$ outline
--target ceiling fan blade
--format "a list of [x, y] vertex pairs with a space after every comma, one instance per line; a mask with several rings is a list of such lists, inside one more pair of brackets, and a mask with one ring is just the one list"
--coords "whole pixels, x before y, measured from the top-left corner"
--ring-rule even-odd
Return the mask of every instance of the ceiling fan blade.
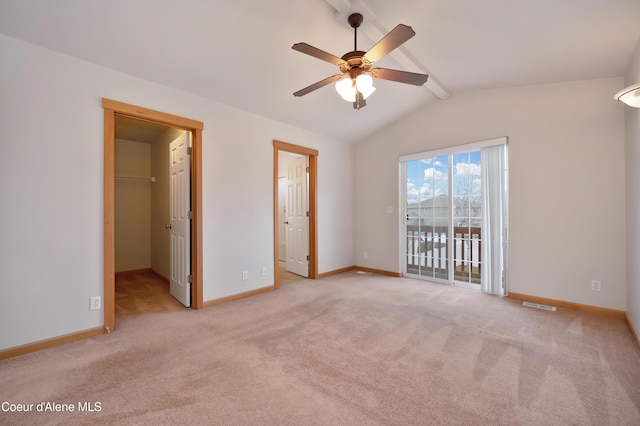
[[425, 84], [428, 79], [428, 75], [425, 74], [415, 73], [383, 68], [373, 68], [371, 72], [372, 77], [381, 79], [415, 85], [418, 86]]
[[363, 56], [363, 60], [373, 63], [379, 60], [387, 54], [414, 36], [415, 33], [412, 28], [403, 24], [399, 24], [385, 36]]
[[346, 63], [343, 59], [333, 55], [306, 43], [295, 43], [291, 48], [295, 50], [317, 58], [333, 64], [339, 66]]
[[309, 86], [294, 93], [294, 96], [299, 97], [303, 96], [309, 93], [325, 86], [342, 78], [344, 76], [341, 74], [337, 74], [332, 76], [331, 76], [315, 83]]

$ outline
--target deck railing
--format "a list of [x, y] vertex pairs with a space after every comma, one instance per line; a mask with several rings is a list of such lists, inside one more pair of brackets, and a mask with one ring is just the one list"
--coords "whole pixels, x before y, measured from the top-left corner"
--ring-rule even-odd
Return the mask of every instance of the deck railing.
[[[449, 230], [447, 226], [407, 225], [407, 270], [411, 273], [445, 279], [449, 278], [449, 269], [447, 247], [449, 240], [448, 234]], [[453, 227], [453, 254], [454, 276], [455, 280], [479, 284], [481, 271], [481, 227]]]

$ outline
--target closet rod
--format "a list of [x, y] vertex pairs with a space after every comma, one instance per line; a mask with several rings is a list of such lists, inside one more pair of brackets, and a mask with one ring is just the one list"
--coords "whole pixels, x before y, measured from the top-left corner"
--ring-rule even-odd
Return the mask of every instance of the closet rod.
[[154, 183], [155, 181], [155, 177], [147, 177], [135, 176], [119, 175], [115, 175], [115, 179], [120, 180], [141, 181]]

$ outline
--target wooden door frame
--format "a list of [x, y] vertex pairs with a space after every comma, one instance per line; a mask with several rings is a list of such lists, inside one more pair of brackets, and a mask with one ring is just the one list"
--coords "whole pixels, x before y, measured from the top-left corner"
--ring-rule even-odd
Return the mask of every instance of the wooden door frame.
[[309, 185], [308, 189], [309, 207], [309, 278], [316, 279], [318, 275], [317, 248], [317, 163], [318, 151], [316, 150], [284, 142], [273, 140], [274, 152], [274, 270], [274, 289], [279, 288], [279, 224], [278, 206], [279, 164], [279, 151], [284, 151], [307, 156], [309, 159]]
[[192, 277], [192, 308], [197, 309], [203, 309], [202, 228], [202, 132], [205, 125], [201, 122], [108, 99], [102, 97], [102, 106], [104, 110], [104, 265], [104, 327], [107, 332], [115, 330], [115, 175], [115, 116], [121, 116], [183, 129], [192, 133], [191, 173], [192, 223], [191, 257]]

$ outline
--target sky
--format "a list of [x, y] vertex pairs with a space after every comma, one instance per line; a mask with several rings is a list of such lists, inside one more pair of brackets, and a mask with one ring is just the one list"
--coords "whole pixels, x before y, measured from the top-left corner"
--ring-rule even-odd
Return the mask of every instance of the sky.
[[[407, 189], [406, 199], [408, 204], [416, 203], [436, 196], [448, 194], [449, 172], [449, 161], [448, 154], [424, 159], [411, 161], [406, 163]], [[451, 167], [452, 173], [452, 192], [454, 197], [479, 201], [481, 196], [480, 187], [481, 162], [480, 155], [480, 150], [463, 153], [453, 154]]]

